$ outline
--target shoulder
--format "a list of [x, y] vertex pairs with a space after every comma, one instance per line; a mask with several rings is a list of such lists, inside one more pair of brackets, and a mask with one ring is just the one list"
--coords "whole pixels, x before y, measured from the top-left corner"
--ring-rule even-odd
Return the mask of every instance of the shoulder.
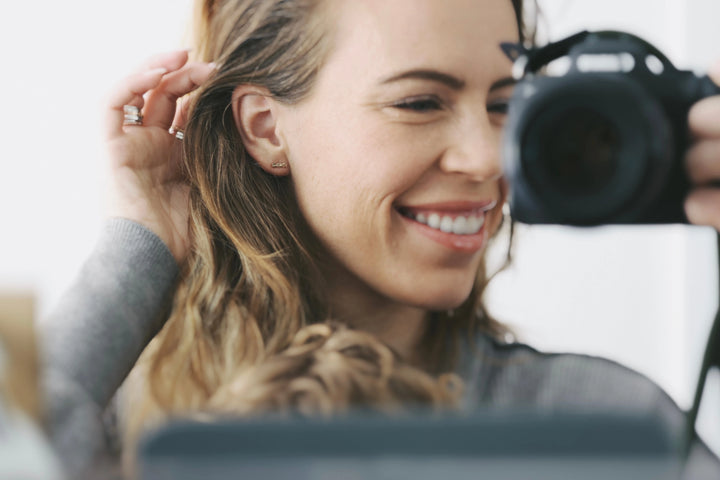
[[[596, 356], [568, 353], [545, 353], [523, 343], [503, 343], [481, 334], [473, 345], [463, 351], [458, 373], [466, 380], [468, 408], [480, 407], [494, 409], [510, 409], [523, 411], [601, 413], [651, 416], [661, 419], [669, 429], [679, 436], [684, 431], [686, 419], [685, 414], [665, 391], [644, 375], [614, 361]], [[683, 478], [719, 478], [720, 462], [702, 441], [696, 441], [693, 445]]]
[[462, 376], [467, 380], [469, 393], [476, 402], [500, 408], [538, 408], [546, 410], [606, 410], [630, 413], [661, 413], [665, 416], [674, 417], [674, 422], [682, 422], [682, 413], [669, 396], [660, 387], [645, 376], [612, 360], [589, 355], [566, 353], [544, 353], [522, 343], [502, 343], [486, 336], [479, 336], [475, 345], [464, 353]]

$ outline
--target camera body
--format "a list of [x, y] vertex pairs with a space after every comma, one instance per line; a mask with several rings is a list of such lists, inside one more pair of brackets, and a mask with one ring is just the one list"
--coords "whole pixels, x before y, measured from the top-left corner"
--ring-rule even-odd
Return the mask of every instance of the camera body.
[[[513, 75], [518, 81], [510, 104], [503, 145], [504, 170], [511, 186], [509, 201], [513, 218], [524, 223], [588, 226], [610, 224], [688, 223], [682, 207], [690, 186], [682, 160], [689, 143], [687, 118], [690, 107], [700, 99], [720, 92], [719, 88], [707, 77], [699, 77], [692, 72], [678, 70], [659, 50], [640, 38], [626, 32], [582, 32], [541, 48], [530, 50], [502, 45], [507, 54], [514, 58]], [[553, 61], [562, 58], [569, 64], [566, 73], [555, 77], [540, 72]]]

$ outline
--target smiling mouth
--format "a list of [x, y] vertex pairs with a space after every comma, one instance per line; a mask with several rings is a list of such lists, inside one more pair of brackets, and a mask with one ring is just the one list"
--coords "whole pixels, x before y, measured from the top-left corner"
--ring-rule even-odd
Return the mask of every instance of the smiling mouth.
[[485, 221], [485, 213], [484, 209], [479, 209], [468, 212], [458, 213], [441, 212], [429, 210], [417, 210], [406, 208], [398, 208], [399, 213], [403, 216], [438, 231], [458, 235], [475, 235], [479, 233], [484, 225]]

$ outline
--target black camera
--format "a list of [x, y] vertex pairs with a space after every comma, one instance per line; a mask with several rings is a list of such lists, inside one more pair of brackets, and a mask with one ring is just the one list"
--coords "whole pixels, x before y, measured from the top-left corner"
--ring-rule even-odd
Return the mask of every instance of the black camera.
[[[690, 187], [682, 160], [689, 141], [687, 114], [693, 103], [707, 96], [720, 93], [720, 89], [706, 76], [700, 77], [691, 72], [678, 70], [659, 50], [647, 42], [629, 33], [605, 31], [601, 32], [581, 32], [558, 42], [530, 50], [514, 44], [503, 44], [502, 49], [514, 60], [513, 75], [518, 82], [511, 100], [503, 147], [504, 169], [511, 186], [509, 202], [514, 219], [526, 223], [548, 223], [583, 226], [611, 224], [687, 223], [682, 205]], [[561, 75], [546, 74], [556, 60], [565, 61], [566, 72]]]

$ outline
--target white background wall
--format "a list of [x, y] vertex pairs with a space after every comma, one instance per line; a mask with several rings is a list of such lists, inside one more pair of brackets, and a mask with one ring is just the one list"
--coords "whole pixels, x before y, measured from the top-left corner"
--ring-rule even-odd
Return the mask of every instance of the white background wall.
[[[104, 163], [99, 131], [101, 99], [110, 86], [150, 53], [182, 47], [190, 0], [127, 0], [119, 2], [37, 0], [33, 2], [7, 2], [0, 6], [0, 43], [2, 50], [0, 121], [0, 223], [0, 290], [33, 290], [37, 296], [40, 317], [50, 309], [91, 248], [102, 219]], [[522, 339], [544, 349], [594, 353], [614, 358], [652, 377], [684, 407], [689, 405], [706, 332], [717, 302], [716, 267], [713, 232], [685, 227], [605, 228], [586, 232], [554, 227], [520, 228], [514, 267], [497, 278], [488, 295], [492, 311], [515, 327]], [[713, 0], [543, 0], [550, 38], [556, 38], [581, 28], [627, 29], [649, 39], [683, 67], [704, 69], [712, 59], [720, 59], [720, 2]], [[720, 380], [714, 387], [715, 418], [704, 412], [702, 430], [720, 453]]]

